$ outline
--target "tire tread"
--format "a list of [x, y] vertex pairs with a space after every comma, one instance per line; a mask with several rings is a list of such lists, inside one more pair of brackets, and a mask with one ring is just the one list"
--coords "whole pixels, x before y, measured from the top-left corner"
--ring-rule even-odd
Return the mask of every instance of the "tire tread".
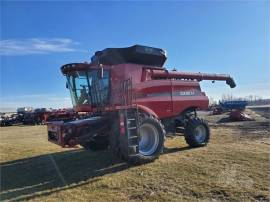
[[[207, 122], [203, 119], [196, 117], [197, 118], [193, 118], [188, 121], [187, 126], [185, 130], [185, 140], [188, 145], [192, 147], [197, 147], [206, 146], [208, 144], [210, 137], [210, 130]], [[193, 133], [194, 133], [194, 129], [199, 125], [204, 125], [207, 131], [207, 136], [205, 142], [201, 143], [197, 142]]]

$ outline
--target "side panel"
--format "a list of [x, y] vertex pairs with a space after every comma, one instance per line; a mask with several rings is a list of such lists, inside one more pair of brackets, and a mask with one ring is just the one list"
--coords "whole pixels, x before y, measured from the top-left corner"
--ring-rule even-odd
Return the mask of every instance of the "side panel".
[[149, 108], [157, 114], [159, 118], [163, 118], [171, 116], [173, 110], [172, 101], [172, 95], [171, 80], [150, 80], [152, 81], [148, 81], [141, 83], [135, 84], [134, 86], [136, 94], [136, 98], [135, 102], [140, 105], [142, 105], [148, 108]]
[[132, 64], [120, 64], [122, 65], [118, 65], [112, 66], [111, 71], [111, 98], [110, 103], [112, 106], [117, 105], [121, 105], [123, 93], [122, 91], [122, 87], [123, 81], [128, 79], [131, 78], [132, 78], [132, 84], [139, 83], [141, 80], [142, 69], [140, 65]]
[[186, 109], [191, 107], [195, 107], [199, 109], [207, 109], [209, 104], [208, 97], [203, 93], [201, 91], [199, 83], [195, 81], [189, 81], [173, 80], [172, 83], [172, 94], [173, 112], [173, 116], [175, 116], [179, 114]]

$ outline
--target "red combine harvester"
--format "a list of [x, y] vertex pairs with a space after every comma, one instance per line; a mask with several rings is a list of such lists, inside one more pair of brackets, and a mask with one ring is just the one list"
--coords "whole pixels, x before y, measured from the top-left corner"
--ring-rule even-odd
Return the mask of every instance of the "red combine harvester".
[[146, 163], [158, 158], [163, 149], [164, 142], [166, 134], [171, 133], [175, 134], [179, 130], [183, 132], [187, 143], [192, 147], [204, 146], [208, 143], [210, 136], [210, 131], [207, 123], [203, 120], [197, 117], [196, 110], [208, 108], [208, 97], [201, 90], [199, 82], [203, 80], [216, 80], [225, 81], [232, 88], [236, 86], [233, 79], [229, 75], [219, 74], [190, 73], [186, 72], [169, 71], [163, 67], [166, 60], [166, 54], [164, 50], [157, 48], [136, 45], [126, 48], [108, 48], [102, 51], [98, 51], [91, 59], [91, 63], [74, 63], [65, 65], [61, 67], [62, 73], [67, 77], [67, 87], [70, 91], [71, 96], [74, 108], [77, 112], [89, 112], [93, 113], [93, 117], [81, 120], [73, 121], [65, 123], [59, 122], [52, 122], [48, 124], [48, 140], [64, 147], [72, 147], [78, 144], [87, 149], [105, 149], [110, 148], [113, 155], [117, 155], [131, 163]]

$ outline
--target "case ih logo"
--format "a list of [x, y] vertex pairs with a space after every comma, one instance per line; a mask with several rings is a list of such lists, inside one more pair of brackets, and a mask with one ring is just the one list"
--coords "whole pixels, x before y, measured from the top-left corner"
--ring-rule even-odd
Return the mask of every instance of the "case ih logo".
[[173, 92], [173, 96], [192, 96], [199, 95], [199, 93], [193, 90], [191, 91], [177, 91]]
[[[201, 95], [199, 91], [192, 90], [190, 91], [174, 91], [172, 94], [172, 96], [196, 96]], [[153, 97], [169, 96], [171, 96], [171, 93], [167, 92], [162, 92], [164, 93], [160, 92], [162, 93], [153, 93], [141, 94], [137, 94], [137, 98]]]

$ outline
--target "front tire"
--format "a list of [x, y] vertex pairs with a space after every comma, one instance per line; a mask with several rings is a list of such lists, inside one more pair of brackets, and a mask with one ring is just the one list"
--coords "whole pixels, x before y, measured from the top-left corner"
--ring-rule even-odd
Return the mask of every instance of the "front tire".
[[139, 152], [136, 156], [132, 157], [128, 160], [132, 163], [139, 164], [151, 162], [158, 158], [163, 151], [165, 136], [165, 131], [163, 126], [159, 120], [153, 117], [146, 117], [141, 120], [139, 132]]
[[206, 146], [209, 141], [210, 137], [210, 130], [208, 125], [207, 122], [202, 119], [198, 118], [191, 118], [187, 123], [187, 125], [185, 129], [185, 139], [187, 144], [191, 147], [197, 147]]

